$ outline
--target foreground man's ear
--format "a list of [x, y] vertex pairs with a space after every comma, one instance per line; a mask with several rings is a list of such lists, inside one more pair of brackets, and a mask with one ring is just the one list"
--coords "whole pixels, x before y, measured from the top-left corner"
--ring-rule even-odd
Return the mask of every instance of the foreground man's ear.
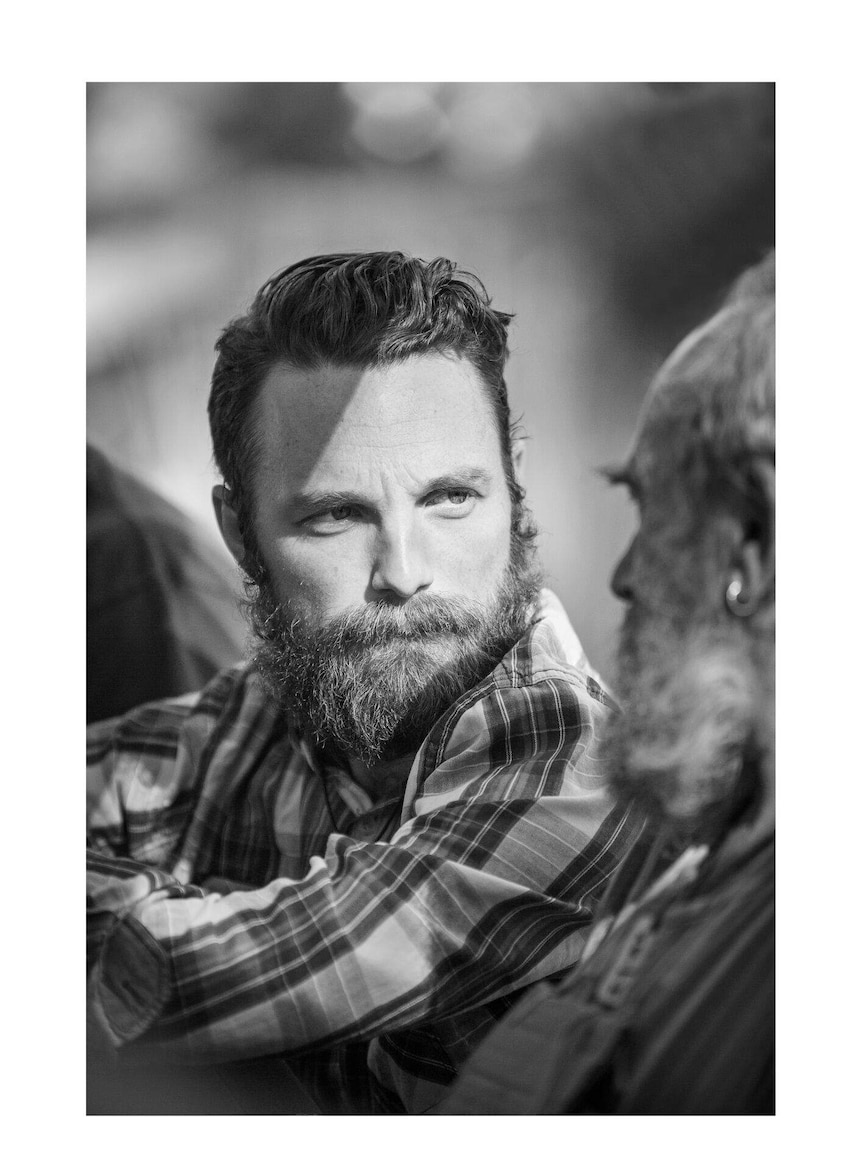
[[775, 575], [774, 552], [771, 524], [754, 524], [740, 530], [738, 543], [734, 548], [726, 593], [726, 602], [728, 610], [737, 617], [748, 617], [764, 607], [774, 604], [774, 579]]
[[216, 519], [219, 530], [230, 552], [238, 564], [242, 567], [245, 556], [245, 549], [239, 527], [238, 517], [232, 503], [231, 489], [219, 483], [212, 490], [212, 499]]

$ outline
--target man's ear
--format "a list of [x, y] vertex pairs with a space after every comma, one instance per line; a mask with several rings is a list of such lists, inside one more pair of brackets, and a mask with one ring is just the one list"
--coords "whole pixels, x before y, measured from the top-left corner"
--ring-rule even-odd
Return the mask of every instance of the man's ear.
[[516, 482], [520, 487], [525, 487], [526, 457], [526, 440], [523, 438], [517, 438], [512, 443], [511, 454], [514, 476]]
[[772, 523], [762, 522], [739, 523], [737, 539], [732, 551], [727, 604], [732, 613], [744, 617], [774, 603], [775, 585], [775, 564]]
[[232, 503], [232, 497], [229, 487], [219, 484], [212, 489], [212, 499], [216, 519], [219, 530], [230, 552], [241, 568], [245, 557], [245, 548], [239, 527], [237, 513]]

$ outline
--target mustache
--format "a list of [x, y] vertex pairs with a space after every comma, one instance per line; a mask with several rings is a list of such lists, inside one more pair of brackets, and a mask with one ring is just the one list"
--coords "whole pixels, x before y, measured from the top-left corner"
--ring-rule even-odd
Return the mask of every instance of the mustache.
[[[396, 604], [382, 600], [346, 610], [322, 626], [313, 628], [316, 640], [326, 644], [335, 643], [342, 647], [358, 647], [384, 644], [399, 640], [420, 640], [441, 637], [467, 637], [475, 633], [477, 615], [480, 609], [466, 597], [444, 598], [437, 596], [426, 595]], [[290, 625], [294, 634], [306, 631], [307, 625], [300, 617], [294, 617]]]

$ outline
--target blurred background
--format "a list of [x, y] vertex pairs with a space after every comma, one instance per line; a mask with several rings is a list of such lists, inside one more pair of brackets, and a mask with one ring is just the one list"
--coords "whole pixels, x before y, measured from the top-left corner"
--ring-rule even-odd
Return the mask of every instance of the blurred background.
[[312, 253], [396, 248], [426, 258], [444, 254], [481, 277], [498, 308], [515, 313], [508, 373], [511, 404], [528, 437], [527, 486], [549, 584], [560, 595], [598, 671], [610, 675], [620, 610], [606, 584], [636, 522], [623, 494], [607, 490], [595, 469], [624, 459], [649, 376], [684, 333], [712, 310], [733, 278], [774, 244], [774, 85], [769, 83], [93, 83], [88, 85], [88, 439], [103, 455], [179, 509], [207, 546], [220, 547], [209, 501], [214, 478], [206, 413], [214, 340], [272, 272]]

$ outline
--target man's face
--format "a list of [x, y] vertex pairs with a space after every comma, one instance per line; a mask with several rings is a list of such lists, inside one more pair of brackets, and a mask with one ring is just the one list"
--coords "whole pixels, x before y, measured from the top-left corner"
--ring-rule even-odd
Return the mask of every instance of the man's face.
[[671, 821], [684, 826], [704, 825], [733, 793], [758, 698], [757, 677], [747, 640], [724, 609], [731, 520], [706, 505], [700, 479], [692, 470], [685, 448], [686, 421], [672, 416], [666, 388], [674, 384], [673, 374], [661, 379], [648, 398], [642, 425], [628, 464], [612, 477], [628, 487], [638, 507], [640, 522], [634, 538], [613, 575], [612, 589], [627, 605], [619, 643], [617, 685], [623, 709], [611, 728], [613, 775], [619, 794], [637, 797]]
[[511, 506], [494, 418], [475, 369], [467, 362], [430, 354], [380, 368], [327, 367], [304, 370], [282, 365], [271, 369], [261, 393], [256, 416], [263, 437], [255, 484], [255, 528], [260, 551], [279, 599], [305, 620], [326, 623], [350, 608], [373, 602], [403, 603], [418, 595], [459, 596], [487, 604], [508, 562]]
[[[262, 667], [287, 706], [326, 738], [365, 760], [413, 747], [445, 706], [511, 644], [513, 620], [522, 628], [524, 600], [531, 597], [535, 586], [511, 568], [512, 507], [494, 414], [475, 368], [466, 361], [429, 353], [383, 367], [272, 368], [263, 385], [255, 415], [262, 443], [254, 481], [254, 524], [257, 547], [265, 572], [254, 619], [264, 642]], [[341, 720], [352, 707], [356, 711], [347, 734]]]

